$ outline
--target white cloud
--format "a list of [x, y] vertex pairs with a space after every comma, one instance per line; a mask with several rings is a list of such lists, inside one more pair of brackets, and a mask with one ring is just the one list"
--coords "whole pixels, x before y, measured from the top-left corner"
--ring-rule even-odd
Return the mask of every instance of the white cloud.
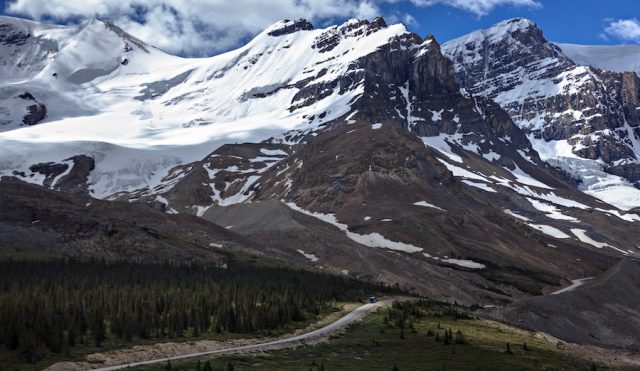
[[605, 33], [611, 36], [615, 37], [619, 39], [631, 41], [640, 42], [640, 21], [635, 18], [631, 19], [608, 20], [608, 24], [605, 28]]
[[[71, 0], [11, 0], [6, 3], [6, 13], [30, 17], [37, 20], [50, 19], [61, 22], [68, 22], [90, 17], [100, 17], [111, 21], [133, 35], [155, 46], [172, 53], [194, 56], [210, 55], [236, 47], [271, 24], [282, 19], [306, 18], [312, 22], [321, 24], [351, 17], [370, 18], [381, 14], [379, 4], [407, 1], [422, 7], [440, 4], [454, 7], [482, 16], [499, 6], [510, 5], [537, 7], [542, 6], [535, 0], [268, 0]], [[417, 25], [417, 20], [407, 13], [392, 13], [391, 22], [402, 21], [409, 25]]]
[[411, 15], [409, 14], [405, 14], [403, 19], [403, 23], [410, 26], [416, 26], [418, 25], [418, 21]]
[[381, 13], [373, 0], [233, 0], [86, 0], [15, 0], [7, 3], [6, 13], [26, 16], [38, 20], [49, 18], [62, 22], [80, 18], [97, 17], [108, 19], [135, 36], [169, 52], [191, 55], [208, 55], [229, 49], [261, 31], [271, 24], [282, 19], [292, 19], [305, 18], [313, 22], [322, 22], [338, 18], [356, 17], [361, 18], [371, 18]]
[[415, 6], [432, 6], [438, 4], [446, 5], [467, 11], [475, 14], [480, 17], [486, 15], [491, 12], [494, 8], [502, 6], [518, 6], [534, 8], [539, 8], [543, 6], [539, 1], [533, 0], [410, 0]]

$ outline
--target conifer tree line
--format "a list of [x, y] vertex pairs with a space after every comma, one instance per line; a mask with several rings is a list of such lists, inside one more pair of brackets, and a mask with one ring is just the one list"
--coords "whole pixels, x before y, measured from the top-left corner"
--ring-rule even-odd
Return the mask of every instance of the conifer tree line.
[[352, 300], [366, 297], [373, 292], [393, 291], [388, 287], [322, 273], [278, 267], [270, 267], [229, 262], [226, 269], [211, 266], [189, 265], [157, 265], [127, 262], [85, 261], [65, 260], [61, 261], [33, 262], [0, 261], [0, 343], [10, 350], [24, 354], [28, 361], [36, 361], [48, 352], [66, 353], [76, 345], [100, 346], [107, 340], [112, 339], [127, 342], [137, 339], [168, 339], [219, 333], [245, 333], [268, 332], [292, 323], [306, 320], [328, 309], [332, 300]]

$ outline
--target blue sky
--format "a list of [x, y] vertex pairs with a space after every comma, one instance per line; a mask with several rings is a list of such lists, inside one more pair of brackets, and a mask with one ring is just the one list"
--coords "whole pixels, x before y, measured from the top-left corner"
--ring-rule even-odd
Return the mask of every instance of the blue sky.
[[[495, 7], [489, 14], [480, 17], [470, 12], [439, 4], [429, 7], [420, 7], [404, 2], [381, 7], [389, 14], [396, 12], [404, 12], [412, 15], [419, 24], [410, 26], [413, 30], [423, 36], [428, 33], [432, 33], [442, 42], [461, 36], [475, 30], [488, 27], [502, 20], [517, 17], [522, 17], [534, 20], [544, 32], [545, 37], [552, 41], [582, 44], [607, 44], [638, 43], [640, 40], [625, 40], [615, 36], [606, 34], [605, 29], [611, 20], [640, 18], [640, 0], [612, 0], [608, 1], [594, 0], [541, 0], [542, 7], [510, 6]], [[607, 36], [606, 40], [603, 35]]]
[[64, 24], [75, 23], [88, 17], [98, 17], [111, 20], [130, 33], [154, 45], [173, 53], [188, 56], [202, 56], [211, 55], [237, 47], [274, 22], [281, 19], [308, 18], [318, 27], [341, 22], [349, 18], [370, 18], [376, 15], [383, 15], [389, 23], [403, 22], [420, 35], [434, 34], [439, 41], [443, 42], [509, 18], [524, 17], [535, 21], [550, 41], [584, 44], [607, 44], [640, 43], [640, 0], [611, 0], [607, 2], [592, 0], [267, 0], [10, 0], [0, 0], [0, 8], [4, 14]]

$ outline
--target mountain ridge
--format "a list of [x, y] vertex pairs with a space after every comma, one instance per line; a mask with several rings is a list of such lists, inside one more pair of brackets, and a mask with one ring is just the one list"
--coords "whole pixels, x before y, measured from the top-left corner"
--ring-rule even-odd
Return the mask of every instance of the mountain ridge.
[[[546, 40], [534, 22], [518, 18], [501, 22], [485, 30], [481, 30], [445, 43], [443, 49], [448, 57], [454, 61], [458, 80], [472, 93], [495, 100], [527, 134], [530, 141], [545, 160], [571, 174], [582, 182], [582, 190], [625, 209], [636, 207], [639, 194], [635, 187], [640, 147], [638, 143], [638, 75], [633, 72], [615, 73], [577, 64], [556, 45]], [[617, 200], [615, 190], [629, 194], [628, 200]]]
[[[471, 304], [507, 303], [529, 295], [541, 295], [577, 277], [602, 273], [622, 258], [637, 255], [638, 214], [617, 209], [578, 190], [574, 179], [543, 161], [524, 129], [517, 125], [507, 111], [488, 97], [479, 96], [459, 82], [455, 64], [443, 54], [445, 48], [432, 37], [421, 38], [402, 25], [388, 25], [381, 17], [371, 21], [355, 20], [318, 30], [305, 20], [277, 22], [240, 49], [213, 57], [192, 60], [168, 56], [160, 51], [132, 49], [103, 22], [92, 25], [116, 45], [105, 55], [92, 56], [117, 65], [116, 70], [83, 75], [90, 81], [69, 79], [79, 71], [98, 70], [90, 63], [67, 63], [58, 76], [48, 72], [28, 81], [10, 85], [14, 91], [26, 91], [49, 109], [51, 96], [80, 100], [94, 110], [60, 118], [52, 107], [43, 123], [0, 133], [0, 172], [3, 179], [27, 181], [80, 197], [94, 197], [154, 210], [158, 215], [173, 214], [204, 218], [262, 248], [261, 253], [350, 276], [397, 283], [410, 291]], [[525, 20], [507, 23], [515, 31], [532, 27]], [[43, 94], [49, 80], [67, 89]], [[73, 57], [60, 48], [57, 64]], [[557, 47], [542, 45], [543, 53], [559, 53]], [[571, 63], [562, 60], [559, 69]]]

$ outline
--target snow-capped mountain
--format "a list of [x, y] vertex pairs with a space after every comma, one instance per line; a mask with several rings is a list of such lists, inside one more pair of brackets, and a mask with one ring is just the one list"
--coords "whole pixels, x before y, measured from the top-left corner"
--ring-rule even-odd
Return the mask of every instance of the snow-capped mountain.
[[[0, 169], [5, 175], [24, 174], [25, 179], [42, 184], [48, 177], [30, 170], [34, 164], [51, 162], [62, 163], [79, 154], [94, 158], [95, 167], [89, 175], [89, 189], [95, 197], [108, 197], [120, 192], [130, 192], [147, 187], [154, 190], [173, 166], [199, 160], [222, 144], [240, 142], [258, 142], [296, 129], [300, 135], [342, 116], [355, 120], [362, 117], [379, 122], [389, 121], [412, 130], [422, 136], [457, 135], [457, 141], [478, 129], [476, 124], [458, 123], [462, 114], [474, 116], [476, 122], [484, 113], [452, 84], [446, 96], [429, 96], [425, 83], [414, 80], [432, 77], [428, 84], [447, 87], [439, 78], [451, 80], [436, 42], [431, 39], [422, 40], [402, 25], [387, 26], [381, 18], [372, 22], [352, 20], [342, 25], [316, 30], [306, 21], [287, 21], [274, 24], [242, 48], [213, 58], [187, 59], [170, 56], [139, 41], [110, 24], [95, 19], [74, 27], [48, 26], [26, 21], [4, 18], [9, 26], [4, 47], [16, 51], [6, 64], [23, 76], [19, 81], [9, 81], [4, 90], [17, 97], [29, 95], [47, 115], [38, 125], [7, 131], [1, 135], [3, 164]], [[363, 58], [381, 49], [392, 55], [389, 61]], [[491, 145], [476, 135], [480, 153], [492, 153]], [[19, 59], [31, 54], [36, 63], [25, 71]], [[414, 64], [413, 77], [402, 66], [417, 57], [424, 62]], [[5, 110], [13, 115], [32, 117], [29, 110], [14, 108]], [[463, 102], [458, 114], [453, 107], [443, 108], [451, 102]], [[519, 136], [518, 143], [522, 150], [528, 151], [526, 139]], [[26, 124], [14, 119], [7, 129]], [[378, 103], [393, 98], [393, 105]], [[459, 133], [457, 126], [469, 127]]]
[[[617, 70], [626, 66], [626, 60], [621, 58], [616, 65], [602, 54], [608, 49], [589, 47], [584, 48], [550, 43], [544, 37], [541, 30], [531, 21], [519, 18], [501, 22], [486, 30], [480, 30], [446, 43], [443, 47], [444, 53], [454, 62], [458, 81], [473, 94], [490, 98], [507, 111], [516, 124], [526, 132], [529, 139], [542, 158], [576, 177], [581, 183], [582, 189], [597, 197], [626, 209], [640, 206], [640, 193], [636, 188], [640, 179], [640, 80], [635, 72], [613, 72], [596, 67], [608, 67]], [[592, 65], [579, 65], [587, 61]]]
[[[221, 144], [242, 141], [259, 141], [293, 129], [306, 130], [345, 114], [350, 111], [349, 104], [363, 93], [353, 78], [358, 72], [353, 62], [394, 38], [401, 39], [410, 35], [404, 26], [381, 27], [374, 23], [353, 21], [323, 30], [310, 30], [307, 21], [276, 23], [240, 49], [208, 59], [184, 59], [167, 55], [140, 42], [108, 23], [93, 19], [76, 27], [39, 26], [32, 22], [3, 18], [8, 25], [9, 35], [5, 37], [4, 48], [14, 50], [14, 58], [7, 61], [3, 79], [16, 71], [23, 76], [19, 81], [9, 81], [4, 88], [6, 112], [14, 116], [29, 115], [23, 108], [10, 105], [26, 92], [44, 105], [47, 117], [36, 127], [27, 127], [2, 134], [4, 173], [19, 169], [26, 172], [32, 163], [63, 160], [80, 152], [96, 158], [96, 167], [91, 176], [93, 194], [101, 198], [119, 191], [131, 190], [154, 182], [152, 174], [160, 175], [176, 164], [198, 160]], [[22, 68], [24, 55], [34, 55], [35, 67]], [[37, 143], [41, 150], [22, 151], [22, 143]], [[6, 129], [25, 124], [13, 119]]]
[[[517, 87], [522, 81], [505, 66], [485, 66], [464, 76], [443, 53], [434, 37], [421, 38], [402, 25], [387, 25], [381, 17], [372, 21], [356, 20], [318, 30], [305, 20], [277, 22], [238, 50], [209, 58], [188, 59], [171, 56], [133, 38], [109, 23], [94, 19], [78, 26], [56, 27], [7, 18], [3, 47], [16, 51], [6, 62], [5, 90], [14, 92], [3, 103], [14, 117], [29, 116], [32, 110], [9, 105], [16, 95], [47, 112], [43, 121], [11, 121], [0, 136], [0, 174], [59, 190], [149, 206], [170, 214], [193, 214], [243, 236], [274, 256], [297, 259], [340, 272], [395, 282], [441, 297], [454, 297], [467, 303], [507, 301], [527, 293], [538, 293], [573, 277], [604, 270], [623, 257], [638, 255], [639, 214], [627, 213], [577, 190], [574, 180], [541, 160], [536, 132], [514, 120], [491, 97], [467, 81], [491, 76], [503, 86]], [[574, 64], [550, 43], [531, 47], [530, 74], [545, 66], [550, 79]], [[34, 62], [27, 69], [22, 55], [33, 55]], [[491, 35], [491, 41], [513, 33], [509, 30]], [[566, 131], [573, 132], [578, 124], [565, 121]], [[545, 54], [545, 62], [533, 61]]]
[[[318, 30], [305, 20], [276, 22], [241, 48], [209, 58], [189, 59], [171, 56], [140, 41], [109, 23], [97, 20], [61, 27], [4, 17], [0, 19], [0, 117], [0, 208], [13, 211], [0, 213], [0, 253], [156, 259], [222, 259], [227, 250], [239, 250], [346, 275], [390, 283], [429, 297], [489, 307], [515, 302], [498, 315], [519, 324], [520, 298], [550, 293], [574, 279], [604, 274], [624, 280], [636, 264], [623, 263], [640, 256], [640, 212], [640, 192], [631, 184], [638, 181], [638, 77], [634, 72], [620, 73], [577, 64], [575, 55], [547, 41], [531, 21], [513, 19], [440, 46], [433, 36], [420, 37], [401, 25], [387, 25], [383, 19], [355, 20]], [[595, 334], [611, 334], [623, 325], [629, 334], [637, 333], [638, 321], [618, 320], [618, 306], [634, 302], [638, 291], [630, 283], [613, 303], [596, 309], [603, 320]], [[538, 305], [557, 313], [591, 311], [604, 290], [595, 290], [593, 295], [577, 295], [585, 304], [577, 308], [545, 297]], [[564, 322], [547, 328], [545, 319], [529, 315], [530, 326], [563, 336]]]

